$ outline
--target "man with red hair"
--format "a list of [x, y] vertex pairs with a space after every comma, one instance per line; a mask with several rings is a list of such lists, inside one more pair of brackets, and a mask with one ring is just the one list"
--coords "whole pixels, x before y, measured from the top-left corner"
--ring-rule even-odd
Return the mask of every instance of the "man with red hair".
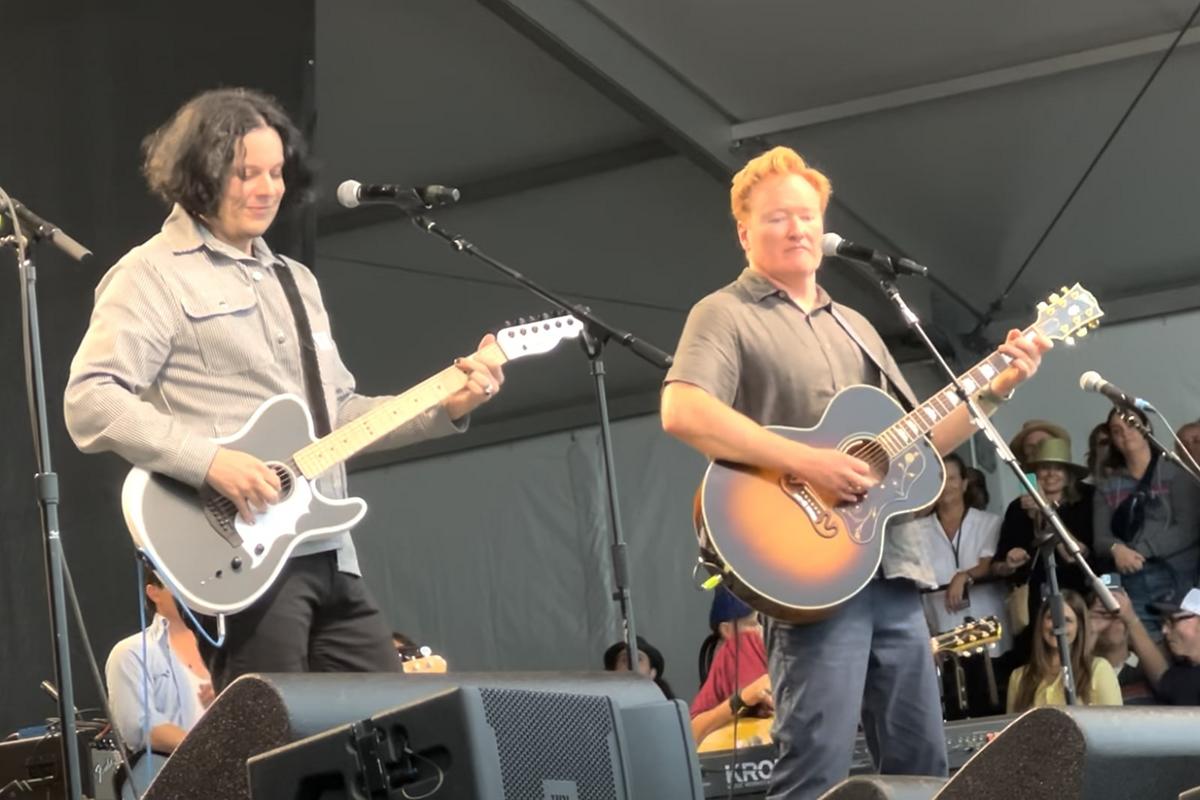
[[[849, 502], [861, 497], [874, 482], [867, 464], [841, 451], [807, 446], [766, 430], [765, 425], [814, 427], [838, 390], [865, 383], [911, 399], [911, 393], [877, 331], [861, 314], [833, 301], [817, 283], [830, 181], [792, 150], [778, 146], [750, 161], [732, 180], [731, 205], [747, 265], [736, 281], [702, 299], [690, 312], [662, 396], [663, 429], [710, 457], [762, 467], [801, 479], [824, 495]], [[766, 644], [776, 715], [774, 734], [781, 755], [772, 777], [769, 798], [815, 798], [848, 774], [859, 718], [877, 765], [883, 773], [945, 775], [947, 766], [939, 699], [918, 587], [935, 583], [918, 541], [902, 533], [886, 537], [881, 573], [823, 621], [808, 625], [767, 619]], [[1050, 342], [1011, 331], [1001, 349], [1013, 362], [975, 396], [989, 412], [1034, 372]], [[940, 453], [950, 452], [973, 430], [964, 406], [935, 426], [930, 438]]]

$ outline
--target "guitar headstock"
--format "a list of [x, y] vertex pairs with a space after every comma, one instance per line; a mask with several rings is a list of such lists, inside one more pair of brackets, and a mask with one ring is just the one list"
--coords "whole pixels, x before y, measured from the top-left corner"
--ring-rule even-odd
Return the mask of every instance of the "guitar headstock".
[[1044, 301], [1037, 304], [1038, 318], [1031, 328], [1054, 341], [1061, 341], [1069, 345], [1074, 343], [1074, 339], [1086, 336], [1088, 330], [1097, 327], [1099, 318], [1104, 314], [1095, 297], [1077, 282], [1072, 288], [1063, 287], [1059, 292], [1053, 293]]
[[984, 652], [988, 646], [1000, 641], [1002, 634], [1002, 625], [997, 617], [991, 616], [961, 625], [949, 631], [934, 636], [931, 641], [934, 654], [945, 653], [953, 653], [961, 655], [971, 655]]
[[563, 315], [553, 316], [546, 314], [539, 317], [519, 319], [517, 325], [508, 325], [496, 333], [497, 344], [501, 349], [508, 360], [549, 352], [561, 342], [579, 336], [583, 329], [582, 323], [572, 315]]

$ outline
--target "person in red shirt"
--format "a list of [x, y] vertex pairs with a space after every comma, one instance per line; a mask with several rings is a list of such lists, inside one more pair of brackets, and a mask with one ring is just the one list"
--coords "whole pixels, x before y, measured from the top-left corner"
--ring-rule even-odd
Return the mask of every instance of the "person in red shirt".
[[710, 616], [710, 628], [719, 640], [706, 677], [690, 707], [693, 737], [698, 745], [707, 736], [742, 715], [770, 717], [774, 709], [761, 626], [756, 612], [722, 586], [718, 587], [714, 596]]

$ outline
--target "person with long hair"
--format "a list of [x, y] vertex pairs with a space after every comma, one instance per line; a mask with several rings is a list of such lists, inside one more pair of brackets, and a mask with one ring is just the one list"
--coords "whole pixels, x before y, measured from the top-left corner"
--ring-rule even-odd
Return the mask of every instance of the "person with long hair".
[[[67, 429], [82, 452], [114, 452], [131, 464], [198, 490], [206, 486], [229, 501], [248, 525], [286, 494], [278, 473], [255, 455], [217, 440], [237, 433], [266, 400], [285, 393], [305, 398], [318, 430], [348, 423], [392, 400], [362, 395], [340, 355], [316, 276], [304, 265], [272, 251], [263, 238], [287, 204], [306, 200], [311, 179], [303, 137], [276, 100], [254, 89], [230, 88], [204, 92], [191, 99], [145, 141], [144, 172], [149, 189], [171, 208], [162, 230], [124, 256], [98, 283], [91, 321], [72, 363], [64, 400]], [[297, 546], [270, 589], [255, 604], [228, 618], [225, 645], [219, 650], [202, 645], [216, 690], [247, 672], [399, 671], [385, 616], [364, 586], [350, 530]], [[464, 431], [469, 413], [496, 394], [504, 378], [498, 362], [468, 356], [455, 361], [466, 385], [391, 433], [379, 446], [394, 447]], [[323, 472], [313, 483], [326, 498], [346, 498], [346, 469], [341, 465]], [[489, 333], [479, 347], [495, 341]]]
[[[1050, 438], [1042, 441], [1027, 465], [1035, 474], [1039, 490], [1080, 545], [1086, 558], [1091, 551], [1093, 543], [1092, 487], [1082, 481], [1087, 473], [1085, 468], [1072, 462], [1069, 440]], [[1009, 577], [1028, 586], [1028, 619], [1032, 620], [1042, 600], [1042, 590], [1046, 582], [1045, 558], [1039, 557], [1038, 546], [1042, 538], [1053, 535], [1047, 521], [1028, 495], [1023, 494], [1008, 505], [1000, 531], [1000, 539], [991, 566], [992, 575]], [[1082, 592], [1087, 589], [1087, 579], [1083, 572], [1069, 563], [1069, 555], [1061, 544], [1056, 547], [1059, 585]]]
[[[1061, 659], [1049, 602], [1043, 604], [1033, 622], [1034, 632], [1030, 661], [1014, 671], [1009, 681], [1007, 697], [1007, 712], [1017, 713], [1036, 706], [1066, 704], [1062, 681]], [[1070, 649], [1069, 654], [1078, 700], [1084, 705], [1122, 705], [1122, 695], [1116, 674], [1109, 662], [1090, 653], [1088, 630], [1088, 610], [1081, 595], [1073, 590], [1063, 590], [1065, 626]]]
[[1124, 414], [1134, 413], [1144, 427], [1150, 422], [1140, 411], [1122, 411], [1114, 408], [1108, 418], [1112, 444], [1108, 462], [1110, 473], [1098, 486], [1093, 506], [1096, 551], [1100, 554], [1109, 556], [1122, 576], [1122, 585], [1129, 597], [1133, 608], [1148, 630], [1158, 634], [1161, 629], [1156, 618], [1147, 608], [1149, 603], [1169, 601], [1196, 585], [1200, 559], [1200, 489], [1186, 473], [1154, 452], [1144, 434], [1125, 420]]
[[[999, 540], [1000, 517], [976, 505], [980, 497], [965, 478], [966, 464], [956, 453], [944, 456], [945, 484], [931, 514], [915, 521], [939, 586], [946, 586], [943, 591], [924, 593], [923, 600], [932, 633], [942, 632], [963, 624], [969, 616], [977, 619], [992, 616], [1003, 619], [1005, 612], [1003, 591], [1000, 583], [986, 583], [976, 586], [976, 581], [986, 578]], [[1006, 630], [996, 654], [1003, 653], [1012, 644]]]

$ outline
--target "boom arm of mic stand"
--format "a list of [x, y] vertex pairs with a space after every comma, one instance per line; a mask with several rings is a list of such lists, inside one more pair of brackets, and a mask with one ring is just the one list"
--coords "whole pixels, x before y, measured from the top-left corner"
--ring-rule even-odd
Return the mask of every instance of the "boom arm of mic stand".
[[[1166, 448], [1153, 434], [1147, 425], [1144, 425], [1138, 415], [1130, 411], [1126, 410], [1121, 412], [1122, 421], [1139, 431], [1146, 438], [1152, 449], [1157, 450], [1161, 456], [1178, 466], [1195, 482], [1200, 484], [1200, 475], [1194, 465], [1185, 462], [1171, 449]], [[1156, 409], [1155, 412], [1165, 423], [1169, 424]], [[1190, 453], [1187, 458], [1192, 459]]]
[[[1084, 571], [1108, 610], [1117, 611], [1120, 606], [1084, 560], [1076, 542], [1069, 534], [1058, 516], [1025, 475], [1011, 451], [987, 416], [980, 408], [928, 336], [915, 313], [906, 304], [894, 282], [881, 275], [880, 284], [885, 294], [898, 309], [909, 328], [917, 334], [936, 362], [947, 375], [966, 406], [974, 424], [983, 431], [999, 455], [1009, 466], [1038, 506], [1050, 521], [1060, 540], [1072, 555], [1076, 565]], [[1074, 677], [1070, 665], [1070, 656], [1060, 604], [1052, 604], [1052, 608], [1063, 673], [1064, 694], [1069, 705], [1076, 702]]]
[[413, 223], [419, 228], [448, 242], [455, 250], [472, 255], [528, 289], [536, 295], [560, 309], [573, 315], [585, 325], [590, 336], [600, 342], [615, 341], [649, 363], [664, 370], [673, 364], [672, 356], [628, 331], [617, 328], [604, 321], [585, 306], [570, 302], [545, 289], [521, 273], [485, 254], [462, 236], [446, 230], [433, 220], [418, 214], [412, 216]]

